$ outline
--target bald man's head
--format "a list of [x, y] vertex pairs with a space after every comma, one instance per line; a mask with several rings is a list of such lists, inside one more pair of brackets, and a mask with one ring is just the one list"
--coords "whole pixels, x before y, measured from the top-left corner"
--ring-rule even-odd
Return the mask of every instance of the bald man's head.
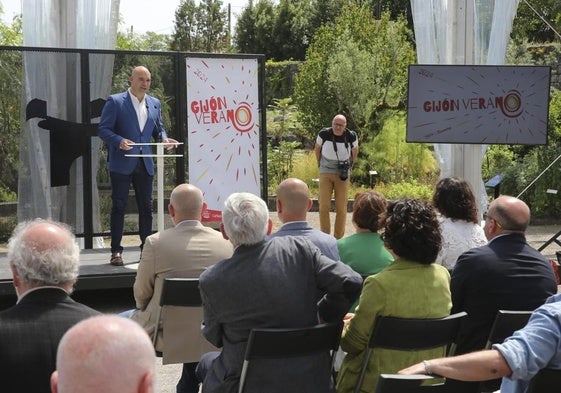
[[149, 89], [151, 84], [151, 75], [149, 71], [146, 67], [142, 66], [138, 66], [133, 69], [130, 78], [129, 76], [130, 88], [131, 93], [140, 101], [143, 100], [145, 95]]
[[51, 377], [51, 385], [53, 393], [68, 393], [73, 392], [88, 393], [92, 392], [117, 393], [125, 393], [152, 392], [155, 369], [155, 356], [153, 347], [150, 339], [146, 332], [134, 321], [117, 315], [102, 315], [83, 320], [67, 331], [60, 342], [57, 353], [57, 369]]
[[170, 198], [170, 204], [173, 210], [173, 219], [175, 223], [185, 220], [200, 220], [202, 212], [205, 206], [202, 191], [195, 186], [186, 183], [178, 186], [172, 191]]
[[487, 214], [487, 218], [485, 226], [485, 232], [488, 238], [490, 239], [502, 233], [511, 232], [518, 232], [523, 233], [527, 230], [530, 220], [531, 213], [527, 204], [520, 199], [510, 196], [503, 195], [494, 200], [490, 205]]
[[299, 179], [295, 178], [288, 178], [280, 183], [277, 189], [277, 212], [280, 219], [283, 223], [294, 221], [305, 221], [307, 213], [311, 207], [312, 202], [310, 196], [309, 189], [306, 183]]

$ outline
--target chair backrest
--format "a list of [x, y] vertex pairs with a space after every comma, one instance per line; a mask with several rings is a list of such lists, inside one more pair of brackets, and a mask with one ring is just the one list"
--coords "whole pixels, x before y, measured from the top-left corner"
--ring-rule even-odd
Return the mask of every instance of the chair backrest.
[[524, 327], [527, 323], [532, 313], [531, 311], [499, 310], [496, 316], [488, 337], [488, 339], [485, 348], [489, 350], [494, 343], [501, 343], [508, 337], [512, 335], [515, 331]]
[[250, 333], [246, 349], [243, 366], [240, 378], [239, 393], [243, 392], [251, 366], [252, 360], [262, 359], [298, 357], [324, 352], [329, 354], [330, 360], [326, 367], [332, 375], [332, 371], [335, 354], [338, 350], [343, 324], [342, 320], [337, 322], [326, 323], [304, 328], [286, 328], [252, 329]]
[[431, 349], [446, 346], [447, 350], [446, 355], [453, 355], [454, 349], [454, 344], [463, 318], [467, 316], [467, 312], [461, 312], [443, 318], [427, 319], [407, 318], [403, 318], [384, 316], [379, 316], [376, 320], [375, 325], [370, 337], [360, 373], [354, 392], [358, 393], [361, 389], [364, 378], [366, 374], [370, 357], [375, 348], [381, 348], [406, 351], [423, 350]]
[[429, 319], [403, 318], [395, 317], [379, 316], [376, 320], [375, 326], [371, 335], [368, 346], [370, 348], [382, 348], [400, 350], [419, 350], [435, 348], [454, 343], [462, 320], [468, 314], [465, 312], [461, 312], [443, 318]]
[[[473, 384], [465, 382], [448, 379], [431, 384], [430, 381], [435, 379], [435, 377], [424, 375], [410, 375], [388, 374], [380, 374], [375, 393], [472, 393], [474, 390]], [[428, 384], [422, 384], [428, 381]]]
[[202, 303], [199, 287], [199, 282], [198, 278], [189, 278], [169, 277], [164, 279], [160, 301], [160, 306], [167, 306], [200, 307]]
[[153, 344], [155, 348], [158, 335], [157, 331], [159, 328], [161, 322], [163, 307], [168, 306], [193, 307], [200, 307], [202, 303], [199, 287], [199, 282], [198, 278], [189, 278], [169, 277], [164, 279], [159, 303], [160, 307], [157, 317], [156, 324], [156, 330], [153, 337]]
[[[510, 336], [516, 331], [524, 327], [528, 321], [532, 313], [531, 311], [499, 310], [496, 316], [490, 331], [486, 344], [485, 349], [490, 349], [494, 343], [502, 343], [506, 338]], [[478, 390], [480, 393], [485, 392], [493, 392], [499, 390], [502, 378], [490, 380], [481, 382]]]
[[558, 393], [561, 389], [561, 370], [551, 369], [547, 368], [539, 371], [530, 381], [528, 388], [526, 392], [529, 393]]

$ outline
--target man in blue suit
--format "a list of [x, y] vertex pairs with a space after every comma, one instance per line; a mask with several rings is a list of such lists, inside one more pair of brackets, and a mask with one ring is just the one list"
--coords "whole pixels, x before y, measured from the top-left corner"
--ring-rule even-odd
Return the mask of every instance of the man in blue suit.
[[339, 261], [340, 259], [337, 242], [335, 237], [312, 227], [306, 220], [307, 212], [311, 209], [313, 202], [310, 196], [309, 189], [306, 183], [299, 179], [295, 178], [288, 178], [281, 182], [278, 187], [276, 193], [276, 208], [278, 216], [283, 225], [274, 233], [270, 235], [271, 238], [281, 236], [303, 236], [309, 239], [313, 244], [317, 246], [324, 255], [334, 260]]
[[153, 157], [126, 157], [125, 155], [152, 154], [151, 146], [135, 145], [139, 143], [149, 143], [153, 139], [162, 141], [169, 144], [167, 148], [173, 148], [177, 141], [168, 137], [163, 127], [161, 115], [161, 105], [159, 100], [147, 94], [151, 81], [151, 75], [148, 69], [142, 66], [134, 67], [130, 79], [130, 88], [122, 93], [111, 95], [107, 100], [102, 112], [97, 135], [108, 145], [108, 155], [112, 192], [112, 207], [110, 220], [111, 242], [111, 255], [110, 264], [115, 265], [123, 265], [121, 241], [124, 228], [124, 216], [131, 182], [135, 191], [138, 212], [139, 231], [141, 242], [141, 251], [147, 236], [152, 233], [152, 196], [154, 169]]

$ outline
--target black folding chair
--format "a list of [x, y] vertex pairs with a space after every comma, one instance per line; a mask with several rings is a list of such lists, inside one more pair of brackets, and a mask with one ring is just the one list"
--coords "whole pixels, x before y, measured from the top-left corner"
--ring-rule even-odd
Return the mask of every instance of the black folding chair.
[[273, 359], [299, 357], [315, 354], [325, 353], [329, 354], [328, 361], [325, 366], [330, 375], [333, 375], [333, 365], [336, 351], [338, 350], [343, 324], [342, 320], [337, 322], [321, 324], [305, 328], [282, 328], [260, 329], [252, 329], [250, 333], [246, 349], [240, 380], [239, 389], [239, 393], [242, 393], [247, 384], [248, 376], [251, 372], [252, 362], [261, 359]]
[[376, 319], [375, 325], [369, 340], [359, 377], [355, 386], [354, 392], [359, 393], [361, 389], [367, 370], [369, 361], [373, 351], [379, 348], [407, 351], [424, 350], [442, 347], [446, 347], [446, 356], [453, 355], [455, 348], [455, 342], [460, 326], [462, 319], [468, 315], [464, 311], [444, 318], [430, 319], [400, 318], [396, 317], [380, 316]]
[[[515, 331], [524, 327], [527, 323], [531, 315], [531, 311], [499, 310], [496, 316], [488, 337], [485, 349], [490, 349], [494, 343], [502, 343], [506, 338], [511, 336]], [[479, 388], [478, 392], [493, 392], [499, 390], [502, 378], [495, 379], [481, 382]]]
[[561, 370], [553, 369], [546, 368], [539, 371], [530, 381], [527, 393], [557, 393], [561, 391]]
[[527, 323], [533, 311], [499, 310], [496, 316], [488, 337], [488, 339], [485, 348], [489, 350], [494, 343], [502, 343], [506, 338], [511, 336], [515, 331], [524, 327]]
[[[169, 306], [192, 307], [200, 307], [202, 303], [199, 287], [199, 282], [198, 278], [185, 278], [169, 277], [164, 279], [159, 303], [160, 307], [157, 317], [156, 324], [156, 332], [154, 333], [153, 342], [154, 347], [156, 347], [157, 338], [162, 318], [164, 307]], [[157, 352], [158, 356], [161, 356], [161, 353]]]

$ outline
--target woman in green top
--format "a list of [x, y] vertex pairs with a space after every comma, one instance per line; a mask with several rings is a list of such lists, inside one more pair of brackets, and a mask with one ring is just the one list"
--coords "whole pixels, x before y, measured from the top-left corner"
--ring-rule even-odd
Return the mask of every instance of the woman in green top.
[[356, 195], [353, 206], [352, 221], [356, 233], [338, 240], [338, 247], [341, 261], [348, 265], [355, 271], [363, 276], [368, 276], [377, 273], [393, 262], [393, 257], [386, 249], [378, 231], [383, 227], [383, 221], [387, 203], [385, 197], [380, 193], [373, 191], [368, 191]]
[[[385, 197], [380, 193], [373, 191], [356, 194], [353, 205], [352, 222], [355, 229], [356, 233], [338, 240], [337, 244], [341, 261], [348, 265], [355, 271], [365, 277], [377, 273], [393, 262], [393, 256], [385, 249], [383, 240], [378, 232], [382, 227], [387, 205]], [[358, 299], [349, 311], [354, 312], [358, 303]]]
[[[408, 318], [440, 318], [449, 315], [451, 309], [450, 276], [446, 268], [434, 263], [441, 246], [441, 237], [438, 220], [434, 209], [427, 203], [412, 199], [400, 199], [388, 204], [384, 235], [385, 246], [393, 255], [396, 261], [380, 272], [366, 278], [355, 314], [347, 314], [340, 346], [347, 354], [342, 364], [337, 381], [337, 393], [352, 392], [358, 378], [370, 335], [378, 315]], [[438, 348], [433, 350], [423, 351], [402, 351], [379, 349], [373, 352], [369, 360], [369, 366], [360, 392], [374, 392], [380, 373], [395, 373], [404, 367], [434, 356], [443, 356], [444, 349]]]

